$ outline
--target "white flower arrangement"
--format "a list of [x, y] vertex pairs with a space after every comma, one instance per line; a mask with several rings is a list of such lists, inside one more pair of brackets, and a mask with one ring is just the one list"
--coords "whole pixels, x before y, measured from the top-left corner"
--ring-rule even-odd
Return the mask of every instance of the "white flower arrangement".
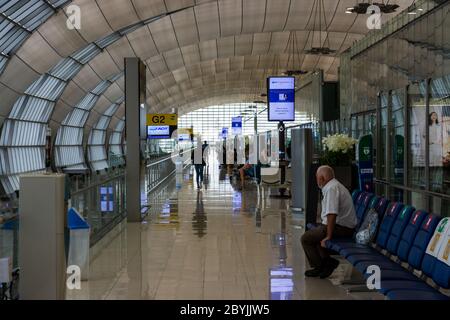
[[333, 152], [341, 152], [345, 154], [352, 150], [354, 146], [357, 142], [357, 140], [352, 138], [345, 134], [337, 134], [333, 135], [329, 135], [322, 140], [325, 151], [326, 150]]

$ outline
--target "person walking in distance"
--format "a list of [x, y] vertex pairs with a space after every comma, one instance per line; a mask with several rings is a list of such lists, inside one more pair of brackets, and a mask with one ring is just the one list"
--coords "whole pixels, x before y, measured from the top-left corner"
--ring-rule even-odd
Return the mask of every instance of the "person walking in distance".
[[192, 160], [194, 164], [196, 175], [196, 181], [198, 190], [202, 189], [204, 177], [204, 169], [206, 165], [206, 161], [205, 159], [207, 155], [206, 154], [208, 145], [206, 140], [202, 145], [199, 138], [198, 143], [196, 148], [193, 150], [192, 155]]

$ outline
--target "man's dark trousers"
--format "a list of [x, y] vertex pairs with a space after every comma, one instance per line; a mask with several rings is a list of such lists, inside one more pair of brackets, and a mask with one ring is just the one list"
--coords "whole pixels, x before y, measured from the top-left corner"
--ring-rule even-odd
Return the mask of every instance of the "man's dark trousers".
[[[301, 238], [301, 242], [307, 258], [311, 267], [314, 268], [320, 268], [324, 260], [330, 257], [329, 249], [324, 248], [321, 246], [321, 242], [327, 235], [327, 226], [322, 224], [317, 227], [313, 229], [306, 231]], [[333, 238], [338, 237], [352, 237], [354, 230], [349, 228], [338, 225], [335, 225], [333, 234]]]

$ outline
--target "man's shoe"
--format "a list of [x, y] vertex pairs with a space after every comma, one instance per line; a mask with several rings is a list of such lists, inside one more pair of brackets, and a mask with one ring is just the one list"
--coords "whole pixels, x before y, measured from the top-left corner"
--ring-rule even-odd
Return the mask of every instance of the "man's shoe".
[[305, 276], [308, 277], [319, 277], [322, 271], [322, 269], [320, 268], [315, 268], [310, 270], [309, 270], [305, 272]]
[[320, 274], [320, 278], [323, 279], [328, 278], [338, 266], [339, 265], [339, 261], [333, 258], [328, 258], [325, 262], [321, 273]]

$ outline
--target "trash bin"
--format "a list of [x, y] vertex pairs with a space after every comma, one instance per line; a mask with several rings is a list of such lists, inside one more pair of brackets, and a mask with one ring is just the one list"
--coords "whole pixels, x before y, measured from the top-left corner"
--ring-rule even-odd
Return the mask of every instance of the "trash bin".
[[79, 267], [81, 271], [81, 280], [88, 280], [89, 274], [89, 260], [90, 238], [90, 227], [83, 217], [79, 214], [77, 210], [71, 207], [68, 212], [68, 226], [70, 233], [69, 247], [68, 260], [68, 266], [72, 266], [74, 265]]

